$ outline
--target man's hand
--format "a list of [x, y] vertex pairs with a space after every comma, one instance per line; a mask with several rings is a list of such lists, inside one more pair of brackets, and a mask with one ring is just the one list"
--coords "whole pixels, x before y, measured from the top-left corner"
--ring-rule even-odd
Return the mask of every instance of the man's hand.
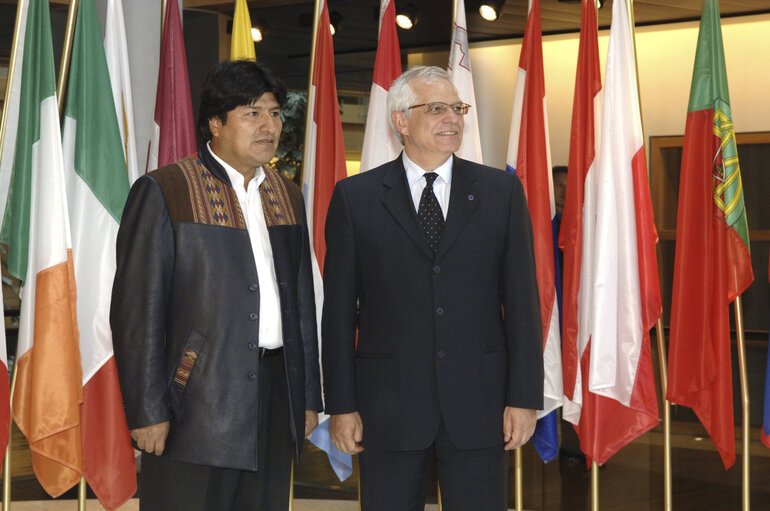
[[505, 450], [513, 450], [525, 444], [530, 438], [534, 432], [537, 420], [535, 410], [511, 407], [506, 407], [504, 411], [503, 433], [505, 444]]
[[132, 438], [136, 443], [138, 448], [148, 453], [153, 453], [159, 456], [163, 454], [165, 446], [165, 442], [170, 428], [170, 421], [164, 422], [141, 428], [138, 428], [131, 431]]
[[305, 415], [305, 438], [307, 438], [318, 425], [318, 412], [314, 410], [306, 410]]
[[342, 452], [350, 454], [356, 454], [361, 452], [365, 449], [360, 445], [363, 437], [362, 421], [358, 412], [354, 412], [346, 414], [332, 415], [330, 419], [329, 428], [331, 439], [336, 448]]

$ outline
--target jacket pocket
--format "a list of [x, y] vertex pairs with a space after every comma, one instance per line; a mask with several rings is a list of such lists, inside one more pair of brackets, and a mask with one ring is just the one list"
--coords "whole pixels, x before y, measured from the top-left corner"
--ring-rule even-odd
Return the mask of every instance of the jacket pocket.
[[172, 409], [177, 413], [180, 409], [182, 400], [184, 393], [197, 366], [200, 366], [205, 339], [200, 333], [192, 329], [188, 338], [184, 349], [179, 358], [169, 384], [169, 396]]

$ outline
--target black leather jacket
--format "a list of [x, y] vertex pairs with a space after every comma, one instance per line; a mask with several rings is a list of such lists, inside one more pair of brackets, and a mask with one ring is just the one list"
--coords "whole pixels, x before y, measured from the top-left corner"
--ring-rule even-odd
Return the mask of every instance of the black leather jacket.
[[[164, 455], [179, 461], [256, 471], [259, 287], [250, 241], [236, 195], [223, 168], [211, 156], [206, 147], [200, 147], [199, 154], [145, 175], [133, 185], [124, 210], [117, 242], [117, 270], [113, 288], [110, 318], [121, 389], [130, 430], [170, 420], [171, 424]], [[289, 391], [292, 430], [298, 456], [304, 439], [305, 409], [321, 410], [317, 336], [309, 241], [303, 202], [298, 187], [272, 170], [266, 169], [267, 176], [260, 190], [264, 205], [273, 209], [266, 217], [281, 301], [285, 362]]]

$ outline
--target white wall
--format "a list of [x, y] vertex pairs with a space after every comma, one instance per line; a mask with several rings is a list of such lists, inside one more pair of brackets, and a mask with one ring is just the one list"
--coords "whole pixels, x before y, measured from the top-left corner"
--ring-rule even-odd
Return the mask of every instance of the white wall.
[[[683, 135], [698, 32], [697, 21], [637, 28], [636, 37], [643, 120], [647, 144], [651, 135]], [[733, 117], [737, 132], [770, 131], [770, 14], [722, 19], [723, 38]], [[515, 79], [521, 47], [521, 39], [472, 44], [470, 52], [484, 161], [488, 165], [504, 168], [507, 149]], [[550, 137], [553, 164], [567, 164], [574, 85], [578, 46], [578, 34], [544, 36], [543, 52]], [[447, 62], [448, 51], [409, 55], [408, 64]], [[600, 31], [599, 38], [602, 75], [604, 71], [609, 31]]]

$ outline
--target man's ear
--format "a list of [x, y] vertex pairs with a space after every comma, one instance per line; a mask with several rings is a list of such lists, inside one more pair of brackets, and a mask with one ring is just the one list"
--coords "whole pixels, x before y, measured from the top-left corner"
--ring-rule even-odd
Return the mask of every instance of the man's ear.
[[221, 120], [217, 117], [211, 117], [208, 122], [209, 122], [209, 128], [211, 132], [213, 137], [214, 137], [218, 136], [219, 130], [222, 124]]
[[403, 112], [397, 111], [391, 112], [391, 115], [393, 124], [398, 132], [403, 136], [408, 136], [409, 134], [408, 128], [409, 122], [407, 115]]

